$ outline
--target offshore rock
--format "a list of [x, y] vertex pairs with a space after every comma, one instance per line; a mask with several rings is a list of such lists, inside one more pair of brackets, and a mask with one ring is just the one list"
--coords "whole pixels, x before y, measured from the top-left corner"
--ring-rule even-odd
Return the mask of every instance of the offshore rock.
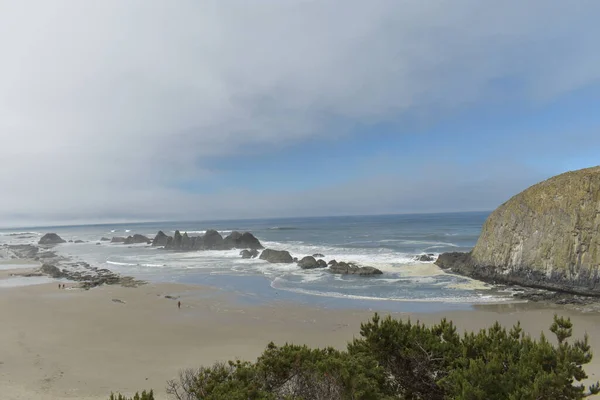
[[126, 238], [124, 237], [112, 237], [111, 242], [112, 243], [124, 243], [126, 240]]
[[379, 275], [383, 273], [382, 271], [376, 268], [372, 267], [360, 267], [354, 264], [343, 262], [338, 262], [330, 265], [329, 270], [330, 272], [340, 274], [347, 274], [364, 276], [368, 276]]
[[299, 266], [303, 269], [310, 269], [319, 268], [320, 266], [316, 259], [314, 257], [310, 256], [305, 256], [307, 257], [303, 257], [299, 262], [298, 260], [298, 266]]
[[126, 244], [133, 244], [150, 243], [151, 241], [149, 238], [143, 235], [139, 234], [135, 234], [132, 236], [128, 236], [123, 243]]
[[43, 245], [51, 245], [55, 244], [66, 243], [66, 241], [60, 237], [60, 236], [55, 233], [47, 233], [41, 237], [38, 243], [38, 244]]
[[159, 231], [155, 237], [152, 242], [152, 246], [165, 246], [167, 243], [168, 237], [163, 231]]
[[203, 237], [203, 248], [210, 250], [219, 250], [224, 249], [224, 240], [220, 233], [215, 230], [208, 229]]
[[486, 220], [475, 248], [469, 253], [458, 254], [450, 253], [440, 255], [436, 264], [444, 268], [485, 281], [497, 283], [506, 283], [591, 296], [600, 296], [600, 166], [586, 169], [564, 173], [532, 186], [501, 205]]
[[288, 251], [283, 251], [268, 249], [264, 249], [260, 256], [260, 259], [265, 260], [271, 263], [292, 263], [293, 259]]
[[240, 232], [235, 231], [226, 237], [225, 237], [223, 246], [227, 249], [239, 248], [254, 249], [262, 249], [264, 248], [258, 239], [253, 235], [249, 232], [240, 233]]

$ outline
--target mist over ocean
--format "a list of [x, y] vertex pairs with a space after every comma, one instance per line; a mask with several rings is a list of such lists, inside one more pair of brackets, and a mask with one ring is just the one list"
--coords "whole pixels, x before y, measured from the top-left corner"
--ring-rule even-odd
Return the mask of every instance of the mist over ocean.
[[[416, 262], [414, 256], [425, 253], [437, 254], [449, 251], [469, 251], [475, 244], [488, 212], [433, 214], [237, 220], [202, 222], [171, 222], [50, 227], [4, 230], [0, 235], [1, 243], [36, 243], [45, 232], [56, 232], [65, 240], [82, 240], [86, 243], [65, 243], [55, 247], [58, 253], [88, 262], [92, 265], [153, 282], [169, 282], [199, 284], [207, 284], [261, 299], [283, 298], [313, 302], [356, 300], [364, 301], [379, 300], [402, 302], [440, 302], [456, 304], [466, 304], [502, 301], [503, 297], [490, 294], [488, 289], [467, 278], [443, 273], [431, 262]], [[144, 245], [126, 245], [99, 241], [101, 237], [126, 236], [137, 232], [152, 238], [160, 230], [171, 236], [176, 229], [191, 235], [202, 235], [206, 229], [216, 229], [224, 236], [235, 230], [252, 232], [266, 248], [287, 250], [297, 258], [318, 253], [325, 255], [322, 259], [352, 262], [381, 269], [385, 274], [372, 277], [334, 275], [323, 269], [303, 270], [295, 264], [271, 264], [259, 259], [241, 259], [239, 250], [221, 251], [172, 252]]]

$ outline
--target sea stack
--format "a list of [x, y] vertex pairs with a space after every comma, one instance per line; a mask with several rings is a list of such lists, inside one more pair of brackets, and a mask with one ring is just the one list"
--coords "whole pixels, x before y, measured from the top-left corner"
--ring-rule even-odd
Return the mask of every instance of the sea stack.
[[470, 253], [443, 253], [435, 263], [442, 267], [486, 281], [517, 284], [579, 294], [600, 296], [600, 166], [564, 173], [537, 184], [510, 199], [495, 210], [486, 221], [476, 245]]

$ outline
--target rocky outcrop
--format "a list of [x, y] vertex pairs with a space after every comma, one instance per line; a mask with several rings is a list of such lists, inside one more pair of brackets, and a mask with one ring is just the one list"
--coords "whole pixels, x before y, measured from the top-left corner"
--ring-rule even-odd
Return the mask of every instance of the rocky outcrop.
[[270, 249], [266, 249], [261, 252], [260, 259], [267, 261], [271, 263], [292, 263], [293, 259], [289, 252], [287, 251], [274, 250]]
[[152, 242], [152, 246], [162, 246], [168, 250], [186, 251], [201, 250], [230, 250], [235, 248], [242, 249], [258, 250], [263, 248], [262, 244], [255, 236], [248, 232], [241, 233], [236, 231], [233, 232], [224, 239], [221, 234], [215, 230], [209, 228], [203, 236], [190, 236], [186, 233], [181, 234], [181, 232], [176, 231], [173, 237], [166, 235], [163, 231], [159, 231]]
[[239, 233], [241, 232], [234, 231], [224, 239], [224, 244], [223, 244], [226, 249], [240, 248], [253, 249], [263, 249], [263, 247], [259, 240], [253, 235], [249, 232]]
[[51, 245], [63, 243], [66, 243], [66, 241], [60, 237], [60, 236], [55, 233], [48, 233], [44, 235], [43, 235], [41, 239], [39, 240], [38, 244], [43, 245]]
[[206, 232], [203, 238], [204, 244], [204, 248], [208, 250], [220, 250], [225, 248], [224, 244], [224, 240], [220, 233], [215, 230], [210, 229], [206, 231]]
[[112, 237], [111, 242], [112, 243], [124, 243], [126, 241], [126, 237]]
[[140, 244], [144, 243], [148, 244], [152, 241], [147, 237], [143, 235], [139, 234], [135, 234], [132, 236], [128, 236], [123, 243], [126, 244]]
[[78, 239], [79, 240], [75, 240], [74, 243], [77, 244], [85, 243], [85, 241]]
[[303, 257], [299, 262], [298, 260], [298, 266], [299, 266], [303, 269], [312, 269], [320, 267], [317, 261], [314, 257], [310, 256], [305, 256], [307, 257]]
[[414, 257], [415, 261], [426, 262], [430, 262], [435, 260], [434, 254], [433, 253], [429, 253], [427, 254], [422, 254]]
[[258, 250], [254, 249], [250, 250], [246, 249], [240, 252], [240, 254], [244, 260], [245, 259], [255, 258], [259, 256], [259, 254]]
[[152, 242], [152, 246], [166, 246], [169, 236], [167, 236], [162, 230], [160, 231], [159, 231], [155, 237]]
[[337, 262], [330, 265], [329, 270], [330, 272], [338, 274], [348, 274], [353, 275], [368, 276], [379, 275], [383, 273], [382, 271], [376, 268], [372, 267], [360, 267], [356, 265], [351, 263], [341, 262]]
[[66, 278], [66, 274], [62, 272], [59, 268], [54, 265], [48, 264], [43, 264], [40, 268], [40, 272], [49, 276], [56, 279], [62, 278]]
[[316, 258], [320, 258], [325, 257], [324, 255], [320, 253], [313, 254], [313, 257]]
[[487, 219], [474, 249], [469, 253], [458, 255], [453, 253], [441, 255], [435, 263], [441, 267], [488, 282], [516, 284], [577, 294], [600, 296], [600, 166], [561, 174], [537, 184], [515, 196], [496, 209]]
[[102, 241], [110, 241], [111, 239], [104, 237], [103, 237], [99, 240]]

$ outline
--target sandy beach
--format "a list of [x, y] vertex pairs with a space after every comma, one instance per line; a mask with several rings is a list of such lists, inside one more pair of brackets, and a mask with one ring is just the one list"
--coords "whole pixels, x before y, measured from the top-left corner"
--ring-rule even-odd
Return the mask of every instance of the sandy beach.
[[[167, 284], [149, 284], [136, 288], [105, 286], [83, 291], [67, 283], [67, 289], [59, 289], [56, 283], [0, 289], [0, 384], [4, 399], [107, 399], [111, 391], [131, 394], [137, 390], [153, 388], [160, 399], [167, 398], [165, 391], [166, 380], [176, 377], [179, 369], [211, 364], [218, 360], [238, 359], [253, 360], [261, 353], [269, 341], [281, 344], [289, 342], [314, 346], [331, 346], [342, 348], [359, 332], [360, 322], [370, 319], [372, 312], [360, 310], [332, 310], [281, 303], [253, 306], [238, 301], [230, 294], [208, 287]], [[460, 329], [476, 330], [488, 326], [496, 320], [508, 326], [520, 320], [524, 329], [536, 336], [548, 328], [555, 312], [572, 317], [575, 325], [575, 336], [589, 332], [593, 348], [600, 354], [600, 337], [594, 334], [600, 327], [600, 316], [527, 304], [504, 304], [493, 306], [478, 307], [474, 310], [419, 314], [399, 313], [394, 317], [417, 319], [430, 323], [445, 317], [452, 319]], [[600, 355], [586, 369], [593, 380], [600, 378]], [[11, 270], [0, 272], [0, 279], [9, 278]], [[177, 306], [177, 300], [183, 302], [180, 310]]]

